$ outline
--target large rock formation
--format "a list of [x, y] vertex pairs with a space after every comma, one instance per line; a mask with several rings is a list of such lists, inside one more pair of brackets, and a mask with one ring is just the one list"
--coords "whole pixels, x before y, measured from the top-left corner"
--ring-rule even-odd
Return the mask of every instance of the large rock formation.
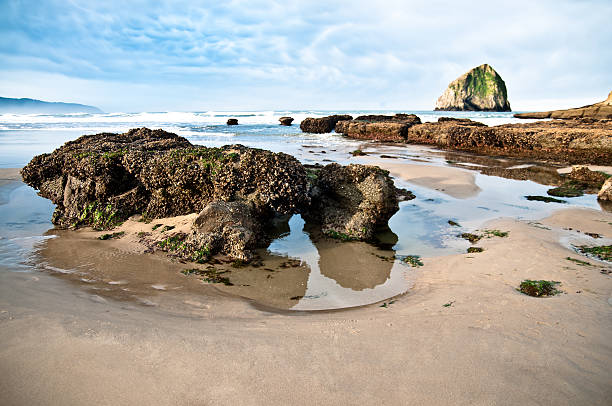
[[339, 121], [336, 125], [335, 131], [347, 135], [352, 138], [367, 139], [388, 142], [400, 142], [405, 141], [408, 129], [413, 125], [422, 123], [419, 117], [413, 114], [397, 114], [394, 116], [374, 115], [360, 116], [353, 120], [343, 121]]
[[359, 126], [352, 127], [346, 122], [338, 123], [337, 130], [350, 137], [375, 140], [398, 141], [409, 143], [434, 145], [445, 149], [469, 151], [483, 154], [528, 157], [536, 158], [568, 164], [580, 164], [585, 163], [607, 165], [612, 165], [612, 120], [595, 121], [586, 119], [580, 120], [546, 121], [521, 124], [509, 124], [490, 127], [484, 124], [467, 119], [440, 118], [438, 122], [415, 124], [389, 138], [387, 126], [369, 124], [364, 131], [353, 130], [364, 128]]
[[328, 117], [314, 118], [308, 117], [301, 122], [300, 127], [303, 132], [314, 133], [328, 133], [334, 130], [336, 125], [339, 121], [346, 120], [352, 120], [352, 116], [348, 115], [333, 115]]
[[610, 92], [608, 96], [607, 100], [597, 103], [577, 108], [541, 112], [519, 113], [515, 114], [513, 117], [527, 119], [545, 119], [549, 118], [558, 119], [569, 119], [588, 118], [601, 120], [604, 119], [612, 119], [612, 92]]
[[[309, 178], [304, 167], [293, 156], [236, 145], [213, 148], [193, 145], [184, 138], [164, 131], [141, 128], [122, 134], [105, 133], [80, 137], [47, 154], [36, 156], [21, 172], [26, 183], [39, 190], [40, 195], [51, 200], [56, 206], [52, 221], [59, 227], [91, 226], [99, 230], [112, 228], [134, 214], [143, 214], [143, 220], [199, 213], [190, 233], [178, 233], [158, 242], [157, 246], [183, 258], [197, 261], [216, 253], [224, 253], [235, 259], [247, 261], [252, 258], [252, 250], [270, 243], [267, 224], [284, 215], [301, 213], [330, 230], [349, 232], [355, 239], [368, 239], [373, 236], [374, 228], [386, 223], [397, 207], [396, 189], [387, 173], [375, 167], [353, 166], [347, 169], [337, 165], [322, 169], [319, 176]], [[338, 196], [350, 189], [350, 200], [335, 204], [333, 220], [327, 213], [326, 204], [311, 199], [333, 202], [338, 201]], [[377, 201], [383, 195], [388, 201]]]
[[445, 91], [438, 99], [434, 110], [463, 111], [511, 111], [510, 104], [508, 100], [506, 87], [505, 83], [501, 77], [492, 67], [487, 64], [483, 64], [471, 70], [450, 83], [448, 87]]

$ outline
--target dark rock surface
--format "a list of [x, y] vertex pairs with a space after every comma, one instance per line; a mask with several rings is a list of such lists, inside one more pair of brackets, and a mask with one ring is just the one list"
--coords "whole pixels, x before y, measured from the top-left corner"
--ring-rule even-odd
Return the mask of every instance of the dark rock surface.
[[238, 125], [238, 120], [235, 118], [231, 118], [227, 120], [227, 125]]
[[336, 124], [336, 132], [346, 135], [352, 138], [373, 140], [389, 142], [401, 142], [406, 140], [408, 130], [411, 126], [422, 123], [419, 117], [413, 114], [396, 114], [395, 116], [375, 115], [358, 116], [355, 120], [341, 121]]
[[353, 239], [371, 239], [376, 227], [383, 226], [397, 209], [397, 192], [387, 172], [375, 167], [330, 165], [317, 169], [314, 178], [297, 159], [289, 155], [235, 145], [213, 148], [193, 145], [185, 138], [164, 131], [141, 128], [122, 134], [105, 133], [85, 136], [69, 142], [51, 153], [37, 156], [21, 171], [24, 181], [57, 206], [52, 220], [59, 228], [91, 226], [97, 229], [111, 229], [132, 215], [142, 213], [144, 220], [196, 213], [201, 213], [194, 222], [191, 234], [178, 233], [157, 244], [160, 248], [183, 258], [198, 261], [216, 253], [221, 253], [245, 262], [251, 259], [253, 249], [266, 246], [270, 240], [267, 229], [268, 224], [283, 217], [287, 220], [291, 214], [301, 213], [330, 230], [349, 234]]
[[333, 237], [346, 240], [354, 239], [361, 240], [371, 240], [378, 228], [386, 226], [388, 221], [393, 214], [399, 210], [398, 199], [398, 193], [387, 171], [374, 166], [354, 165], [343, 167], [338, 164], [332, 163], [317, 171], [312, 193], [312, 209], [309, 217], [321, 224], [324, 233]]
[[344, 121], [337, 124], [336, 130], [352, 138], [434, 145], [445, 149], [469, 151], [483, 154], [513, 156], [535, 158], [567, 164], [577, 164], [586, 163], [606, 165], [612, 165], [612, 120], [594, 120], [590, 119], [536, 122], [523, 124], [508, 124], [490, 127], [484, 124], [467, 119], [440, 118], [436, 123], [417, 123], [404, 127], [397, 123], [384, 121], [380, 122]]
[[335, 129], [336, 125], [339, 121], [348, 120], [352, 120], [352, 116], [348, 115], [334, 115], [326, 117], [314, 118], [308, 117], [301, 122], [300, 127], [303, 132], [314, 133], [327, 133], [331, 132]]
[[280, 125], [287, 126], [291, 126], [294, 119], [291, 117], [280, 117], [279, 119]]

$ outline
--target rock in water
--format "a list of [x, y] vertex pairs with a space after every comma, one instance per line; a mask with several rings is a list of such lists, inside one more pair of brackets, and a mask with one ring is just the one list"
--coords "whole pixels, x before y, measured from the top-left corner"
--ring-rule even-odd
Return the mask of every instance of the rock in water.
[[338, 122], [346, 120], [352, 120], [353, 117], [349, 115], [333, 115], [327, 117], [315, 118], [308, 117], [301, 122], [300, 127], [303, 132], [312, 133], [328, 133], [334, 130]]
[[291, 117], [280, 117], [279, 119], [280, 125], [287, 126], [291, 126], [294, 119]]
[[238, 125], [238, 120], [235, 118], [231, 118], [227, 120], [227, 125]]
[[488, 64], [484, 64], [471, 70], [450, 83], [447, 89], [437, 101], [435, 110], [458, 111], [511, 111], [510, 104], [507, 97], [507, 91], [505, 83], [498, 73]]

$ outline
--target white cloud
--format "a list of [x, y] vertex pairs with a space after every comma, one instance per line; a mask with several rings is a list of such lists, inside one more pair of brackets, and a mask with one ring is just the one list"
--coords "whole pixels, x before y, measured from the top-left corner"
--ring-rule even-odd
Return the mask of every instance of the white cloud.
[[[604, 1], [526, 1], [495, 3], [484, 1], [450, 2], [430, 1], [337, 1], [246, 1], [214, 2], [210, 1], [104, 2], [47, 0], [32, 8], [14, 0], [0, 4], [0, 59], [0, 91], [3, 95], [61, 99], [91, 103], [108, 110], [189, 109], [206, 104], [207, 108], [371, 108], [382, 106], [428, 110], [450, 81], [474, 66], [487, 62], [497, 69], [508, 85], [510, 101], [515, 109], [532, 108], [533, 101], [603, 99], [612, 86], [609, 70], [612, 60], [608, 42], [612, 35], [609, 17], [612, 13], [612, 4]], [[87, 87], [87, 93], [69, 93]]]

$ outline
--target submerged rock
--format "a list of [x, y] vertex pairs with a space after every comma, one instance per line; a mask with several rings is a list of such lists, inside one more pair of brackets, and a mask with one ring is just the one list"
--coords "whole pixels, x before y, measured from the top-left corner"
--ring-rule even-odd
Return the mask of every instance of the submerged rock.
[[388, 221], [393, 214], [399, 210], [398, 199], [398, 193], [388, 172], [375, 166], [357, 165], [353, 164], [345, 167], [332, 163], [319, 170], [312, 190], [312, 206], [308, 217], [321, 224], [324, 233], [335, 238], [346, 240], [371, 240], [378, 228], [386, 226]]
[[445, 91], [438, 99], [434, 110], [467, 111], [511, 111], [510, 104], [507, 97], [507, 91], [505, 83], [501, 77], [492, 67], [487, 64], [483, 64], [469, 71], [450, 83], [448, 87]]
[[540, 112], [520, 113], [514, 114], [514, 117], [526, 119], [545, 119], [549, 118], [558, 119], [572, 119], [587, 118], [601, 120], [608, 119], [612, 119], [612, 92], [610, 92], [608, 96], [607, 100], [583, 107], [559, 110]]
[[334, 115], [326, 117], [314, 118], [308, 117], [301, 122], [300, 127], [303, 132], [314, 133], [327, 133], [331, 132], [335, 129], [336, 125], [339, 121], [348, 120], [352, 120], [352, 116], [348, 115]]
[[287, 126], [291, 126], [294, 119], [291, 117], [280, 117], [279, 119], [280, 125]]

